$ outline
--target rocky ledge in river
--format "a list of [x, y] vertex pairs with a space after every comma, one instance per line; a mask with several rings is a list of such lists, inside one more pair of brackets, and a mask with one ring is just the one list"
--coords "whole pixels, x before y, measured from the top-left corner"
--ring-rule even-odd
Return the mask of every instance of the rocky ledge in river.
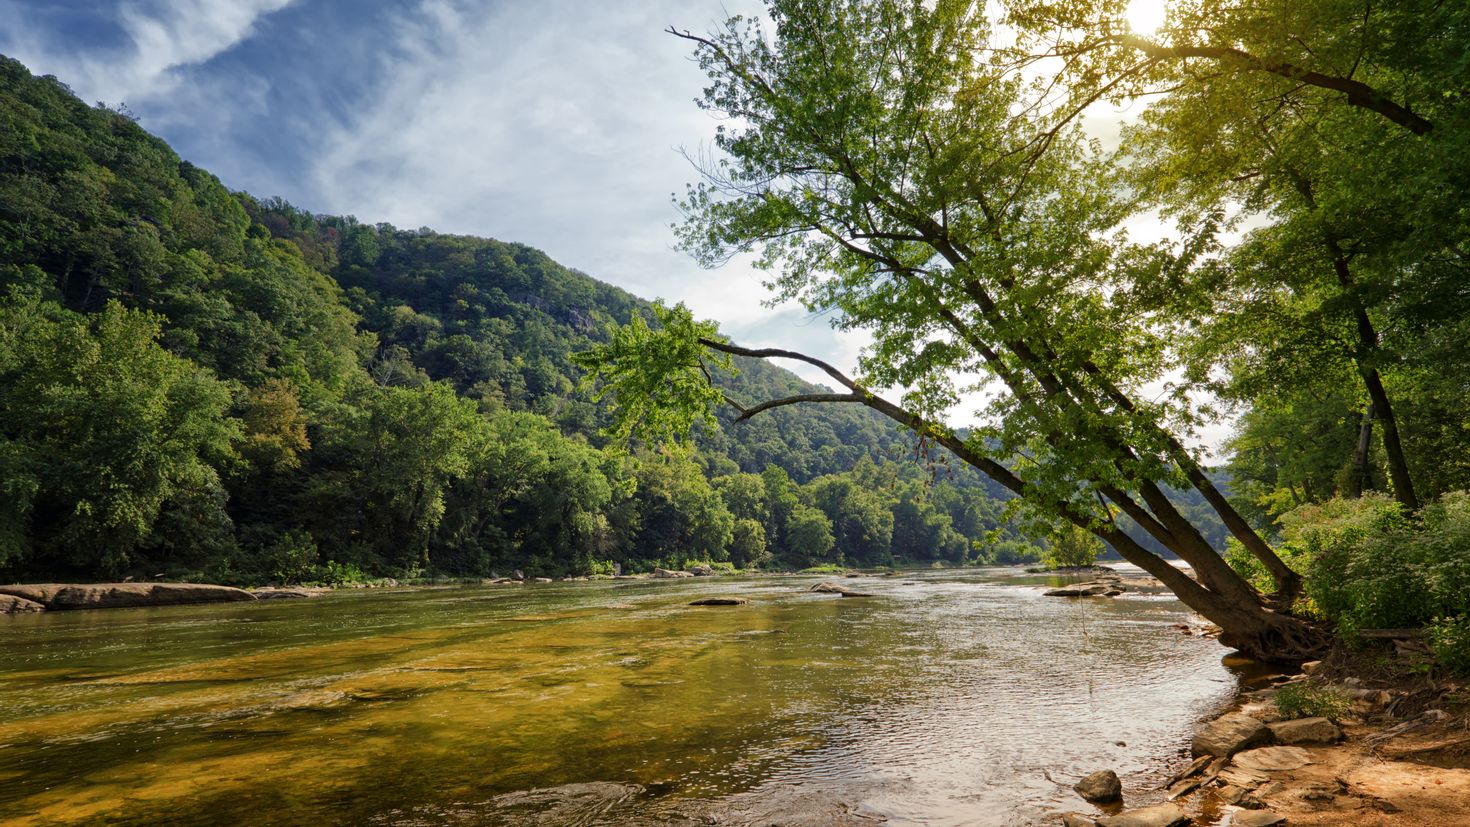
[[45, 611], [45, 606], [37, 602], [12, 595], [0, 594], [0, 614], [15, 614]]
[[1093, 580], [1052, 589], [1045, 592], [1045, 596], [1066, 597], [1085, 597], [1092, 596], [1115, 597], [1127, 592], [1158, 593], [1165, 590], [1163, 584], [1155, 578], [1149, 577], [1126, 578], [1119, 574], [1105, 570]]
[[865, 593], [849, 589], [839, 584], [830, 581], [815, 584], [808, 589], [809, 592], [838, 594], [843, 597], [867, 597], [874, 596], [870, 593]]
[[217, 585], [170, 583], [98, 583], [94, 584], [33, 584], [0, 586], [0, 595], [6, 595], [39, 604], [48, 610], [119, 608], [204, 603], [249, 601], [257, 599], [255, 595], [241, 589]]

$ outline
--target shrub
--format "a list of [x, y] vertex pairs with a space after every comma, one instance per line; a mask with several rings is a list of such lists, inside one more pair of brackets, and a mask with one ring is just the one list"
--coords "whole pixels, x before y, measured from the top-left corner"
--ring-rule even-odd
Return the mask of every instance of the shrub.
[[1288, 719], [1315, 717], [1323, 717], [1335, 720], [1347, 712], [1350, 707], [1350, 701], [1343, 693], [1335, 688], [1306, 682], [1299, 682], [1285, 685], [1279, 688], [1274, 698], [1274, 703], [1281, 714]]
[[325, 565], [322, 580], [327, 585], [335, 587], [360, 583], [366, 583], [369, 579], [363, 570], [353, 563], [339, 563], [330, 559]]
[[265, 553], [271, 576], [286, 586], [318, 579], [323, 569], [318, 565], [319, 553], [317, 545], [310, 534], [303, 530], [293, 529], [282, 533]]
[[1470, 676], [1470, 614], [1463, 614], [1455, 617], [1436, 619], [1428, 628], [1429, 644], [1439, 662], [1447, 671], [1457, 675]]

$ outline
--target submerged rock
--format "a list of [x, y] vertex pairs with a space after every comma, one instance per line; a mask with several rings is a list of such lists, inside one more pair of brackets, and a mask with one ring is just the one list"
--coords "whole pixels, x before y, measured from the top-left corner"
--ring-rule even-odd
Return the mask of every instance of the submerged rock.
[[100, 584], [45, 584], [0, 586], [0, 593], [39, 603], [49, 610], [116, 608], [222, 602], [248, 601], [257, 599], [255, 595], [241, 589], [217, 585], [172, 583], [104, 583]]
[[0, 594], [0, 614], [12, 614], [36, 612], [42, 612], [46, 607], [42, 604], [22, 597], [6, 594]]
[[687, 605], [694, 606], [724, 606], [745, 605], [749, 603], [749, 599], [742, 597], [710, 597], [692, 601]]
[[1118, 801], [1122, 796], [1122, 789], [1120, 780], [1113, 770], [1102, 770], [1091, 774], [1080, 781], [1073, 788], [1082, 798], [1092, 803], [1106, 803]]
[[1096, 827], [1097, 823], [1093, 817], [1080, 813], [1071, 812], [1062, 814], [1062, 827]]
[[331, 590], [323, 588], [295, 588], [269, 587], [254, 590], [253, 593], [258, 600], [281, 599], [302, 599], [316, 597]]

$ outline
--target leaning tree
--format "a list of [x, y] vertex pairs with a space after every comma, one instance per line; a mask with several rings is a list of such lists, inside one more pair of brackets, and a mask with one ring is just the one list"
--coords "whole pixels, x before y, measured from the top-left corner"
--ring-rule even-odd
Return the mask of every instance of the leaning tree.
[[[707, 266], [749, 253], [771, 274], [773, 301], [796, 300], [830, 314], [835, 326], [872, 334], [855, 376], [796, 351], [737, 347], [681, 306], [659, 310], [655, 326], [636, 319], [582, 358], [616, 402], [618, 422], [629, 433], [684, 433], [716, 404], [733, 404], [742, 419], [792, 404], [859, 404], [881, 413], [993, 478], [1036, 512], [1086, 529], [1168, 586], [1182, 601], [1223, 628], [1222, 641], [1257, 658], [1298, 661], [1322, 650], [1326, 634], [1286, 612], [1301, 583], [1212, 482], [1184, 441], [1203, 416], [1178, 378], [1168, 319], [1135, 297], [1157, 284], [1191, 284], [1177, 275], [1209, 249], [1130, 245], [1120, 227], [1136, 210], [1109, 157], [1083, 131], [1046, 79], [1008, 67], [982, 3], [959, 0], [773, 0], [769, 25], [737, 18], [706, 35], [670, 29], [691, 44], [710, 81], [699, 104], [721, 118], [712, 157], [682, 200], [681, 244]], [[711, 379], [734, 355], [802, 361], [827, 373], [839, 390], [757, 401], [728, 398]], [[1195, 488], [1238, 541], [1265, 565], [1277, 584], [1276, 593], [1263, 596], [1228, 566], [1166, 494], [1169, 486]], [[1192, 567], [1192, 577], [1136, 542], [1119, 524], [1121, 514]], [[957, 432], [944, 418], [963, 401], [979, 406], [979, 425]], [[895, 402], [879, 392], [899, 388]]]

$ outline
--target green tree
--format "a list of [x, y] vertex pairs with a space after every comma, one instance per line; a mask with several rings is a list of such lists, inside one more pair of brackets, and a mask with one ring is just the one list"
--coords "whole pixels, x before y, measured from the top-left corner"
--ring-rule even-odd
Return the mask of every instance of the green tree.
[[0, 520], [7, 541], [0, 550], [0, 563], [23, 561], [31, 571], [88, 576], [112, 576], [137, 569], [148, 561], [139, 553], [156, 544], [160, 518], [168, 508], [193, 514], [200, 525], [224, 521], [219, 469], [235, 462], [234, 444], [240, 435], [239, 421], [229, 418], [230, 390], [206, 371], [160, 348], [161, 322], [156, 316], [111, 303], [86, 319], [24, 294], [0, 298], [0, 460], [5, 495]]
[[[750, 250], [773, 271], [777, 296], [831, 313], [840, 327], [869, 329], [876, 338], [863, 359], [861, 380], [791, 350], [740, 348], [705, 332], [687, 318], [665, 326], [649, 352], [675, 355], [646, 363], [636, 341], [615, 341], [591, 355], [623, 405], [639, 405], [638, 387], [653, 380], [699, 385], [705, 373], [695, 343], [714, 353], [803, 360], [825, 371], [842, 391], [798, 394], [739, 406], [741, 418], [797, 403], [860, 404], [882, 413], [978, 469], [1033, 506], [1085, 528], [1164, 582], [1186, 603], [1222, 626], [1226, 642], [1257, 656], [1290, 660], [1319, 651], [1325, 639], [1311, 626], [1264, 607], [1255, 589], [1227, 566], [1164, 492], [1168, 483], [1195, 488], [1241, 542], [1267, 566], [1287, 600], [1300, 582], [1214, 484], [1177, 436], [1200, 420], [1186, 396], [1149, 400], [1137, 391], [1164, 378], [1166, 342], [1130, 301], [1131, 290], [1173, 265], [1156, 251], [1128, 246], [1114, 232], [1131, 210], [1111, 184], [1111, 170], [1065, 117], [1028, 99], [1026, 84], [981, 59], [992, 33], [980, 4], [942, 1], [930, 6], [878, 0], [864, 3], [771, 3], [774, 33], [737, 20], [707, 37], [683, 33], [712, 80], [700, 104], [728, 118], [715, 143], [723, 157], [685, 197], [682, 244], [707, 264]], [[993, 392], [985, 425], [962, 438], [940, 420], [977, 372], [987, 377]], [[1195, 569], [1193, 580], [1127, 536], [1109, 517], [1116, 507]], [[676, 432], [702, 414], [713, 395], [708, 386], [657, 408]], [[884, 386], [909, 388], [898, 405], [875, 392]]]

